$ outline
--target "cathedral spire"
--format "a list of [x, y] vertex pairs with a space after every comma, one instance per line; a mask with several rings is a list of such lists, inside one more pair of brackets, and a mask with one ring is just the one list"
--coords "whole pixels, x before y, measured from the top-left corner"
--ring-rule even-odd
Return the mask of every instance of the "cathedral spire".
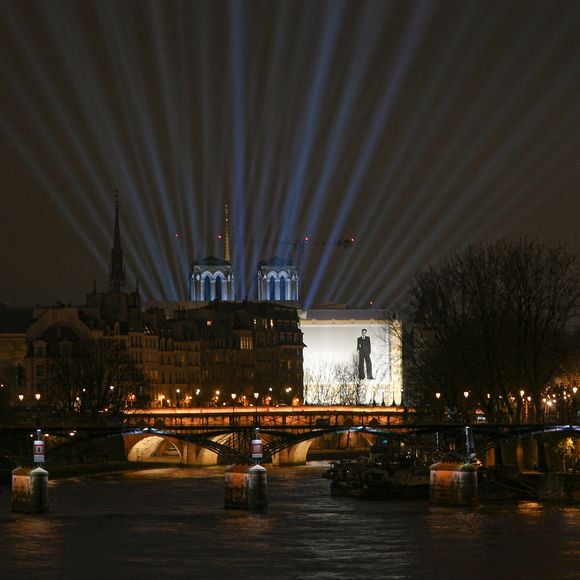
[[120, 293], [125, 292], [125, 268], [124, 264], [120, 238], [119, 211], [119, 197], [117, 192], [115, 198], [115, 218], [113, 242], [113, 246], [111, 256], [109, 275], [109, 292]]
[[231, 263], [230, 249], [229, 228], [229, 210], [227, 202], [224, 207], [225, 227], [224, 250], [224, 260]]

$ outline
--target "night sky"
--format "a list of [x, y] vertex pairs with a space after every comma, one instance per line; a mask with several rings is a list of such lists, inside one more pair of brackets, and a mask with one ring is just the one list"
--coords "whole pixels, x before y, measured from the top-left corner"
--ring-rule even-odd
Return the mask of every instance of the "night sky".
[[232, 258], [239, 282], [239, 298], [256, 299], [255, 268], [258, 260], [290, 252], [303, 277], [302, 297], [307, 308], [329, 302], [394, 308], [416, 271], [473, 242], [523, 236], [567, 243], [574, 252], [580, 252], [580, 1], [489, 0], [399, 1], [328, 0], [249, 1], [0, 0], [1, 91], [0, 302], [11, 305], [82, 303], [96, 280], [98, 290], [106, 289], [113, 229], [115, 192], [119, 194], [122, 239], [129, 291], [138, 279], [144, 300], [187, 299], [187, 273], [195, 256], [223, 255], [223, 204], [230, 204]]

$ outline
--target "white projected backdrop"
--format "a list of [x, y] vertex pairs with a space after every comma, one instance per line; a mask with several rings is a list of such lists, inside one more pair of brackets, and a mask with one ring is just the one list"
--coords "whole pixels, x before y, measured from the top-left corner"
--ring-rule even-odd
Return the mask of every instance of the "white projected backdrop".
[[[400, 330], [400, 323], [396, 321], [376, 322], [354, 321], [324, 322], [303, 320], [301, 324], [305, 342], [304, 359], [305, 385], [308, 391], [310, 400], [316, 399], [327, 404], [336, 403], [336, 396], [331, 397], [332, 387], [339, 388], [336, 369], [349, 367], [355, 376], [358, 366], [357, 338], [361, 336], [361, 332], [364, 327], [371, 341], [371, 361], [374, 380], [362, 379], [360, 392], [364, 394], [365, 400], [359, 401], [364, 404], [382, 403], [383, 397], [386, 405], [400, 405], [402, 401], [402, 380]], [[320, 390], [315, 398], [314, 389]], [[323, 389], [328, 391], [327, 395], [322, 394]]]

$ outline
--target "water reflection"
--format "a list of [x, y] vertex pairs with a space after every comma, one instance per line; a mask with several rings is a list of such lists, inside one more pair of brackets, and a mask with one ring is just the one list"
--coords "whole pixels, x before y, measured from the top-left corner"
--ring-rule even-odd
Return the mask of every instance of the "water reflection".
[[543, 516], [545, 513], [545, 507], [542, 503], [534, 501], [522, 501], [517, 503], [516, 508], [519, 513], [527, 516], [531, 518], [535, 518]]
[[[11, 561], [15, 567], [21, 566], [28, 566], [30, 562], [36, 562], [36, 569], [39, 574], [47, 572], [50, 568], [50, 563], [62, 553], [63, 548], [60, 530], [62, 526], [61, 522], [47, 516], [31, 516], [23, 514], [11, 514], [2, 521], [0, 539], [2, 561]], [[10, 578], [3, 573], [2, 578]]]
[[2, 580], [28, 576], [32, 578], [158, 578], [166, 576], [216, 580], [220, 578], [293, 579], [408, 578], [526, 578], [574, 577], [580, 548], [577, 530], [580, 523], [580, 507], [552, 506], [529, 502], [484, 505], [473, 509], [435, 507], [426, 502], [367, 502], [330, 496], [328, 480], [321, 478], [326, 464], [298, 468], [268, 468], [269, 504], [265, 511], [224, 510], [224, 468], [150, 470], [50, 482], [51, 513], [38, 517], [9, 512], [9, 493], [0, 493], [0, 556]]

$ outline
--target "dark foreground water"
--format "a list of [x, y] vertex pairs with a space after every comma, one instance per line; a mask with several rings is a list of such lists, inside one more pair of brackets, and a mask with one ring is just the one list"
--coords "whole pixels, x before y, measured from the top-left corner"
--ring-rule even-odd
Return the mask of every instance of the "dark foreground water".
[[224, 509], [224, 468], [152, 470], [50, 481], [51, 512], [43, 516], [11, 513], [9, 488], [0, 488], [0, 580], [48, 578], [61, 579], [155, 579], [159, 578], [222, 579], [326, 579], [435, 578], [458, 579], [580, 578], [580, 506], [543, 505], [533, 502], [485, 505], [472, 509], [435, 507], [426, 502], [370, 502], [330, 497], [328, 480], [321, 478], [325, 463], [313, 463], [301, 468], [268, 468], [269, 507], [261, 513]]

